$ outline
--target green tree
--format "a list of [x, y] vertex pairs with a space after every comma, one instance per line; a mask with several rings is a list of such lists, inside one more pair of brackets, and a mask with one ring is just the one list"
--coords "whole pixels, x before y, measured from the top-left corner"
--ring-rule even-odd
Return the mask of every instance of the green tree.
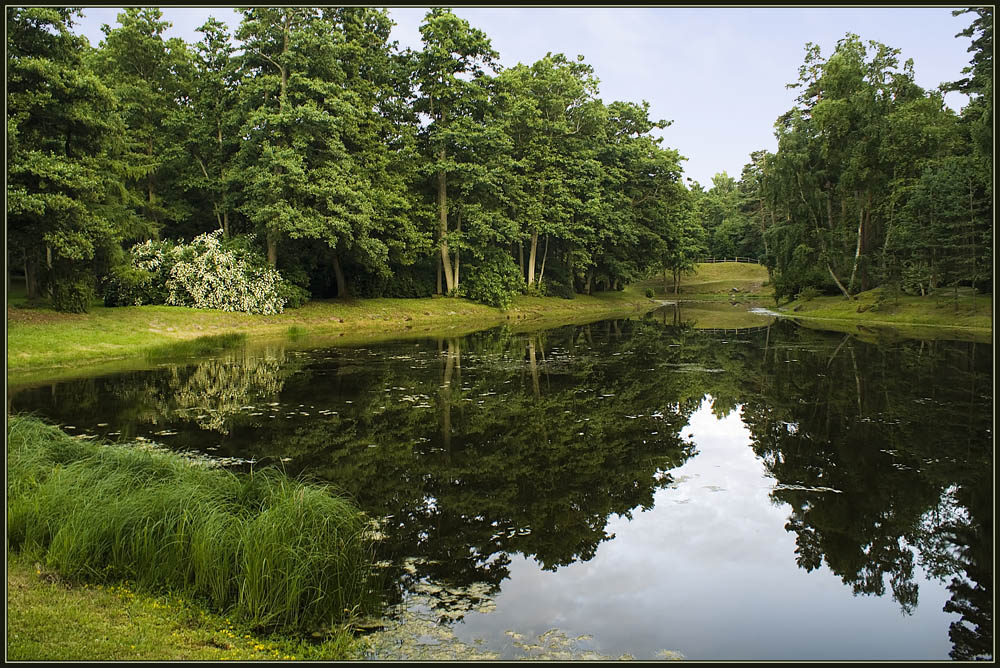
[[405, 194], [405, 162], [393, 162], [389, 155], [398, 145], [398, 138], [380, 117], [380, 105], [392, 96], [382, 90], [384, 82], [394, 83], [387, 52], [389, 23], [384, 13], [373, 10], [288, 8], [279, 9], [247, 8], [237, 37], [244, 43], [240, 89], [245, 116], [238, 160], [238, 176], [243, 186], [242, 212], [265, 238], [270, 264], [277, 265], [278, 246], [283, 237], [297, 242], [327, 260], [335, 276], [338, 296], [350, 294], [344, 267], [347, 259], [383, 276], [390, 273], [390, 245], [400, 250], [416, 244], [414, 226], [402, 215], [410, 206]]
[[[242, 120], [237, 103], [237, 78], [234, 47], [226, 25], [212, 17], [197, 29], [203, 38], [193, 46], [191, 64], [177, 73], [184, 93], [177, 112], [167, 119], [167, 130], [171, 139], [167, 152], [176, 167], [176, 186], [184, 192], [192, 209], [202, 212], [211, 211], [215, 229], [222, 229], [226, 238], [232, 234], [232, 218], [239, 189], [232, 181], [233, 162], [239, 146], [239, 130]], [[200, 217], [178, 237], [193, 237], [210, 230], [211, 219]]]
[[29, 299], [40, 298], [46, 285], [51, 289], [54, 304], [59, 310], [84, 311], [93, 295], [96, 279], [102, 268], [114, 260], [119, 241], [131, 234], [119, 203], [121, 164], [117, 160], [123, 128], [113, 94], [87, 66], [84, 55], [89, 47], [85, 39], [71, 33], [72, 19], [80, 12], [63, 8], [23, 8], [7, 7], [7, 191], [8, 261], [23, 260]]
[[164, 229], [190, 216], [192, 211], [178, 195], [176, 166], [170, 159], [177, 139], [165, 130], [178, 124], [176, 116], [191, 93], [182, 89], [183, 72], [191, 63], [187, 45], [179, 38], [164, 39], [163, 33], [171, 24], [163, 19], [160, 9], [130, 7], [118, 14], [118, 27], [102, 26], [105, 37], [93, 57], [94, 68], [115, 93], [126, 128], [126, 151], [123, 157], [127, 165], [127, 184], [131, 207], [152, 238], [158, 238]]
[[[435, 177], [438, 214], [435, 241], [441, 257], [439, 268], [444, 276], [447, 292], [457, 291], [459, 274], [449, 249], [449, 229], [448, 178], [456, 168], [455, 160], [449, 156], [463, 139], [461, 130], [469, 127], [482, 118], [486, 92], [481, 80], [498, 55], [492, 48], [485, 33], [470, 26], [468, 22], [458, 17], [449, 9], [435, 8], [426, 15], [420, 29], [424, 47], [416, 57], [415, 79], [419, 87], [419, 95], [414, 104], [416, 110], [429, 119], [422, 137], [429, 170]], [[438, 294], [443, 290], [439, 279]], [[460, 123], [463, 118], [473, 122]]]

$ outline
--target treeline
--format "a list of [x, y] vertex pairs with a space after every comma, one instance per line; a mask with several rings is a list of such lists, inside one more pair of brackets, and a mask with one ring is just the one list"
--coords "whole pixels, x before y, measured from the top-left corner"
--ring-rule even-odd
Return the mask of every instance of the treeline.
[[[461, 295], [502, 306], [520, 292], [560, 296], [617, 288], [658, 271], [678, 277], [704, 255], [760, 257], [770, 269], [779, 299], [808, 290], [853, 293], [880, 285], [920, 293], [967, 284], [986, 290], [992, 281], [992, 8], [978, 8], [969, 30], [974, 56], [966, 78], [943, 87], [972, 96], [960, 117], [944, 107], [941, 94], [916, 87], [911, 62], [899, 67], [898, 51], [848, 35], [827, 59], [812, 45], [800, 70], [798, 104], [777, 122], [778, 152], [755, 152], [738, 181], [721, 173], [710, 190], [682, 184], [681, 157], [653, 134], [670, 123], [650, 118], [647, 103], [601, 101], [595, 71], [582, 59], [552, 53], [532, 64], [502, 68], [487, 36], [447, 9], [431, 9], [421, 25], [422, 49], [401, 49], [389, 39], [392, 22], [387, 11], [368, 8], [245, 8], [235, 34], [214, 18], [204, 23], [195, 44], [163, 37], [169, 25], [156, 8], [126, 8], [96, 48], [70, 30], [79, 9], [7, 7], [7, 263], [23, 269], [29, 300], [49, 296], [58, 310], [81, 311], [97, 296], [109, 304], [144, 303], [148, 295], [178, 292], [173, 268], [137, 259], [130, 249], [152, 241], [162, 258], [183, 258], [199, 281], [188, 293], [209, 294], [235, 280], [249, 296], [257, 268], [281, 272], [274, 293], [255, 300], [279, 305], [312, 297]], [[222, 245], [214, 255], [189, 249], [207, 247], [218, 229]], [[236, 258], [226, 273], [217, 258]]]
[[[929, 92], [914, 84], [913, 61], [899, 62], [900, 51], [848, 34], [827, 58], [811, 43], [794, 87], [801, 91], [794, 106], [776, 122], [777, 152], [755, 151], [738, 181], [724, 173], [716, 175], [709, 191], [694, 187], [710, 256], [720, 257], [738, 254], [761, 258], [771, 271], [777, 299], [810, 291], [849, 295], [876, 287], [922, 295], [938, 289], [974, 288], [980, 291], [992, 291], [993, 159], [993, 67], [993, 7], [954, 11], [954, 15], [972, 13], [972, 24], [959, 35], [972, 37], [972, 58], [961, 79]], [[958, 91], [971, 96], [960, 116], [943, 105], [943, 92]]]
[[[8, 260], [24, 268], [29, 299], [49, 293], [57, 309], [82, 310], [95, 295], [150, 292], [128, 251], [136, 242], [170, 240], [182, 243], [217, 229], [244, 252], [249, 242], [285, 279], [318, 297], [463, 295], [500, 306], [522, 291], [562, 295], [620, 288], [651, 270], [680, 261], [686, 230], [694, 224], [689, 193], [680, 180], [682, 158], [651, 133], [669, 123], [650, 119], [647, 103], [602, 102], [591, 66], [553, 53], [535, 63], [502, 69], [487, 36], [446, 9], [431, 9], [420, 26], [423, 50], [400, 49], [389, 38], [392, 23], [386, 11], [367, 8], [245, 8], [235, 34], [213, 18], [203, 24], [197, 44], [163, 37], [169, 25], [157, 8], [126, 8], [96, 49], [70, 31], [76, 9], [8, 7]], [[136, 280], [136, 291], [120, 283]]]

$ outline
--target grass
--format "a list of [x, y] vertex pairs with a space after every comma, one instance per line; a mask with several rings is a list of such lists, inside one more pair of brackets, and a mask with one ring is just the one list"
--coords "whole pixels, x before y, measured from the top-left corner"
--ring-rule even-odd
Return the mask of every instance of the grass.
[[747, 301], [770, 298], [773, 294], [773, 288], [768, 284], [769, 278], [766, 268], [762, 265], [730, 262], [731, 263], [703, 263], [698, 265], [695, 273], [681, 276], [678, 294], [674, 295], [672, 277], [668, 275], [669, 289], [665, 291], [662, 276], [653, 277], [640, 282], [637, 287], [643, 290], [648, 287], [653, 289], [659, 299], [693, 299], [705, 301], [728, 300], [733, 299]]
[[[662, 276], [647, 279], [620, 291], [577, 296], [573, 299], [519, 296], [507, 311], [456, 298], [314, 300], [278, 315], [266, 316], [164, 306], [106, 308], [96, 304], [88, 314], [61, 314], [47, 308], [29, 308], [16, 283], [8, 295], [8, 384], [15, 385], [128, 369], [162, 356], [196, 354], [199, 347], [220, 345], [220, 338], [192, 344], [190, 351], [166, 346], [224, 334], [243, 335], [246, 341], [280, 340], [297, 345], [357, 344], [418, 337], [454, 337], [506, 323], [518, 332], [564, 324], [580, 324], [650, 309], [657, 304], [644, 296], [646, 289], [653, 289], [655, 299], [732, 305], [761, 302], [770, 307], [774, 298], [765, 267], [747, 263], [706, 263], [682, 278], [679, 294], [663, 290]], [[990, 336], [992, 326], [992, 310], [989, 296], [979, 296], [976, 312], [963, 312], [963, 299], [956, 314], [948, 294], [938, 298], [900, 297], [899, 304], [883, 305], [879, 311], [855, 311], [869, 297], [861, 294], [857, 303], [830, 296], [786, 305], [786, 315], [841, 330], [845, 323], [866, 323], [871, 326], [924, 327], [923, 332], [936, 331], [936, 336]]]
[[69, 580], [103, 584], [131, 582], [147, 590], [181, 592], [240, 620], [251, 628], [300, 633], [329, 629], [378, 610], [372, 571], [373, 551], [369, 523], [355, 506], [323, 486], [294, 481], [271, 469], [249, 474], [235, 474], [171, 452], [133, 446], [105, 445], [71, 437], [56, 428], [31, 417], [11, 416], [8, 421], [7, 548], [36, 559]]
[[852, 331], [858, 328], [893, 328], [897, 333], [920, 337], [939, 338], [945, 334], [950, 338], [989, 341], [992, 335], [992, 300], [990, 295], [978, 295], [973, 302], [971, 295], [960, 296], [957, 302], [949, 291], [928, 296], [892, 295], [880, 288], [857, 294], [851, 301], [841, 296], [821, 296], [806, 300], [796, 300], [782, 305], [779, 311], [807, 326], [844, 331]]
[[674, 308], [679, 309], [679, 321], [690, 325], [696, 329], [745, 329], [765, 326], [774, 320], [773, 316], [760, 315], [749, 311], [743, 304], [733, 304], [715, 301], [679, 301], [674, 307], [666, 306], [662, 312], [663, 323], [668, 324], [673, 323]]
[[210, 610], [196, 601], [180, 595], [148, 592], [129, 583], [102, 585], [68, 579], [23, 554], [7, 554], [7, 632], [6, 659], [14, 661], [87, 661], [350, 660], [359, 655], [358, 643], [348, 633], [339, 633], [318, 642], [287, 635], [262, 635], [247, 625]]
[[8, 382], [16, 383], [41, 369], [55, 369], [141, 357], [164, 346], [205, 336], [233, 333], [249, 337], [294, 340], [309, 337], [341, 338], [346, 342], [367, 342], [411, 336], [454, 336], [503, 324], [551, 323], [582, 318], [597, 319], [656, 306], [638, 292], [628, 291], [581, 295], [571, 300], [520, 296], [507, 311], [461, 299], [447, 298], [344, 300], [317, 300], [278, 315], [268, 316], [166, 306], [150, 306], [110, 308], [96, 305], [87, 314], [64, 314], [45, 308], [24, 308], [23, 300], [12, 298], [8, 300]]

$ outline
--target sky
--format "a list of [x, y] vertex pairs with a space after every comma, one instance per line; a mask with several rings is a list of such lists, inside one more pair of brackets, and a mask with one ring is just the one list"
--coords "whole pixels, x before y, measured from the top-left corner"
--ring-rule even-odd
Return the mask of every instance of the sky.
[[[723, 171], [738, 179], [753, 150], [777, 150], [773, 129], [776, 118], [793, 107], [797, 91], [784, 86], [797, 80], [807, 41], [819, 45], [825, 57], [848, 32], [900, 50], [900, 62], [913, 58], [917, 84], [927, 89], [959, 79], [970, 60], [970, 38], [955, 36], [971, 23], [970, 15], [952, 16], [952, 7], [750, 7], [545, 7], [453, 6], [455, 13], [488, 35], [503, 67], [533, 63], [550, 52], [584, 56], [600, 82], [600, 96], [606, 103], [617, 100], [650, 103], [650, 118], [673, 121], [661, 134], [664, 146], [678, 150], [685, 159], [684, 176], [711, 188], [712, 176]], [[196, 42], [200, 37], [196, 30], [211, 14], [235, 30], [239, 21], [236, 11], [226, 7], [173, 7], [163, 7], [164, 18], [174, 24], [166, 35]], [[420, 49], [419, 27], [427, 8], [389, 7], [389, 14], [396, 23], [391, 37], [403, 48]], [[118, 8], [87, 8], [74, 29], [96, 46], [103, 37], [101, 24], [115, 25]], [[968, 102], [965, 96], [949, 92], [944, 102], [957, 112]]]

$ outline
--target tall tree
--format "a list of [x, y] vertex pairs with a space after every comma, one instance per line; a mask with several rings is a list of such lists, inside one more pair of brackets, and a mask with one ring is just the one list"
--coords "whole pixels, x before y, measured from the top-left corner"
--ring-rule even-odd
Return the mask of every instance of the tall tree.
[[190, 212], [183, 209], [183, 199], [166, 192], [176, 181], [167, 151], [176, 141], [165, 132], [165, 127], [177, 123], [170, 118], [179, 112], [179, 103], [190, 93], [181, 89], [180, 71], [189, 65], [190, 55], [184, 41], [179, 38], [164, 39], [164, 32], [171, 24], [163, 19], [162, 11], [156, 8], [129, 7], [118, 15], [118, 25], [113, 28], [106, 24], [101, 27], [105, 37], [94, 56], [94, 67], [118, 98], [126, 126], [127, 158], [130, 175], [128, 182], [134, 209], [149, 227], [151, 237], [158, 238], [165, 226], [185, 218]]
[[[435, 8], [426, 15], [420, 29], [424, 46], [417, 58], [415, 78], [419, 86], [419, 94], [414, 107], [429, 119], [423, 138], [428, 160], [435, 180], [438, 217], [436, 236], [447, 291], [451, 293], [458, 289], [458, 277], [449, 247], [448, 177], [456, 166], [449, 156], [461, 138], [459, 131], [464, 125], [456, 122], [463, 118], [482, 118], [486, 91], [481, 80], [498, 56], [484, 32], [473, 28], [449, 9]], [[438, 293], [442, 289], [439, 280]]]
[[239, 147], [240, 112], [237, 103], [237, 80], [235, 64], [235, 49], [226, 25], [212, 17], [197, 30], [203, 37], [193, 46], [190, 66], [178, 72], [184, 92], [177, 112], [167, 119], [168, 132], [172, 140], [166, 152], [176, 166], [175, 179], [195, 210], [211, 211], [211, 216], [198, 219], [182, 236], [193, 237], [212, 228], [222, 229], [226, 237], [230, 236], [237, 184], [232, 183], [233, 160]]
[[239, 157], [239, 173], [244, 185], [242, 212], [265, 237], [269, 262], [276, 266], [279, 242], [284, 238], [312, 243], [332, 267], [340, 297], [349, 294], [344, 264], [347, 255], [376, 272], [389, 273], [389, 248], [384, 237], [394, 235], [398, 246], [413, 242], [412, 225], [391, 230], [409, 204], [400, 198], [401, 177], [398, 165], [392, 174], [385, 155], [394, 149], [379, 117], [380, 79], [390, 75], [380, 70], [388, 61], [384, 53], [389, 24], [383, 12], [300, 8], [248, 8], [237, 36], [243, 42], [241, 100], [246, 114]]
[[115, 196], [120, 175], [116, 143], [123, 133], [113, 94], [88, 67], [83, 56], [89, 47], [86, 40], [71, 33], [72, 20], [80, 11], [63, 8], [25, 8], [7, 7], [7, 183], [8, 267], [15, 259], [23, 261], [29, 299], [41, 297], [44, 282], [51, 287], [55, 308], [74, 311], [85, 310], [93, 293], [98, 265], [111, 261], [119, 240], [130, 234]]

